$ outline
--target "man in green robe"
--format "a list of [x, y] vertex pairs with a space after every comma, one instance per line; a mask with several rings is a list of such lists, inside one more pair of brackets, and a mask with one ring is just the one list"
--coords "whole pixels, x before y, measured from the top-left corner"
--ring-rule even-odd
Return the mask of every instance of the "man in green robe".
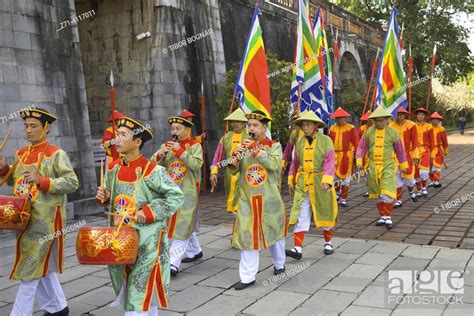
[[279, 188], [281, 175], [282, 150], [280, 143], [273, 141], [266, 137], [267, 125], [272, 119], [261, 111], [254, 111], [247, 114], [249, 135], [253, 138], [244, 141], [235, 150], [230, 167], [233, 173], [240, 173], [239, 184], [239, 196], [232, 240], [232, 247], [241, 250], [241, 257], [239, 267], [240, 282], [236, 283], [234, 287], [238, 291], [254, 284], [259, 265], [259, 251], [269, 247], [273, 259], [275, 276], [285, 272], [285, 252], [286, 220], [284, 203], [281, 197]]
[[110, 163], [107, 168], [104, 186], [98, 189], [97, 198], [99, 205], [108, 206], [118, 215], [110, 219], [110, 226], [126, 225], [136, 229], [139, 237], [138, 243], [138, 255], [134, 265], [112, 265], [108, 267], [114, 289], [118, 296], [111, 306], [124, 311], [126, 316], [147, 315], [157, 315], [159, 307], [168, 307], [169, 283], [170, 279], [169, 268], [169, 247], [167, 233], [168, 220], [182, 204], [184, 200], [183, 193], [171, 179], [165, 169], [141, 155], [140, 151], [145, 142], [153, 138], [151, 131], [140, 123], [128, 117], [118, 119], [117, 142], [116, 149], [122, 157]]
[[181, 116], [173, 116], [168, 119], [171, 129], [172, 141], [169, 141], [162, 145], [158, 151], [153, 155], [152, 160], [157, 162], [166, 168], [172, 180], [178, 185], [185, 195], [185, 200], [183, 206], [170, 218], [168, 236], [173, 239], [170, 250], [171, 262], [171, 276], [177, 275], [181, 262], [192, 262], [203, 257], [203, 253], [198, 240], [197, 235], [199, 228], [198, 210], [201, 174], [201, 169], [203, 162], [203, 157], [202, 146], [195, 138], [191, 136], [191, 130], [193, 123], [188, 119]]
[[[299, 138], [295, 146], [295, 158], [290, 166], [290, 175], [288, 181], [290, 192], [294, 197], [293, 205], [290, 215], [289, 225], [294, 225], [294, 248], [286, 251], [286, 255], [298, 260], [302, 258], [302, 249], [305, 232], [309, 231], [312, 217], [316, 227], [322, 227], [325, 241], [324, 252], [327, 256], [333, 253], [332, 238], [333, 227], [335, 226], [338, 214], [337, 199], [333, 184], [335, 165], [335, 153], [331, 138], [318, 132], [319, 128], [327, 126], [313, 111], [305, 111], [295, 122], [301, 126], [304, 136]], [[297, 174], [295, 182], [292, 178], [292, 174]]]
[[228, 212], [232, 212], [236, 211], [236, 204], [238, 200], [238, 190], [237, 186], [239, 177], [239, 174], [232, 174], [229, 168], [227, 167], [230, 161], [229, 160], [232, 156], [232, 154], [240, 143], [249, 138], [247, 130], [245, 128], [245, 123], [248, 121], [242, 109], [238, 108], [223, 120], [231, 124], [230, 125], [232, 130], [227, 132], [220, 140], [215, 153], [212, 163], [210, 180], [213, 188], [217, 187], [217, 176], [220, 168], [224, 168], [224, 186]]
[[380, 217], [376, 222], [375, 226], [384, 226], [388, 229], [392, 228], [393, 224], [391, 216], [392, 214], [394, 203], [397, 197], [396, 184], [396, 174], [394, 154], [399, 162], [401, 176], [405, 175], [408, 165], [404, 148], [399, 133], [393, 128], [388, 126], [388, 120], [392, 115], [385, 110], [383, 106], [379, 106], [368, 118], [374, 120], [374, 125], [367, 129], [360, 140], [356, 154], [357, 162], [357, 166], [360, 172], [363, 170], [362, 158], [368, 153], [369, 162], [367, 178], [367, 184], [370, 199], [376, 199], [376, 203]]
[[13, 307], [11, 315], [15, 316], [24, 315], [32, 315], [35, 298], [37, 291], [40, 309], [48, 315], [68, 315], [69, 311], [65, 297], [57, 277], [56, 272], [62, 273], [64, 252], [64, 229], [67, 216], [66, 206], [67, 202], [66, 194], [75, 192], [79, 186], [79, 182], [66, 153], [60, 148], [45, 140], [50, 130], [50, 125], [57, 120], [55, 116], [40, 108], [21, 111], [21, 116], [24, 121], [25, 134], [30, 144], [16, 152], [16, 161], [12, 166], [8, 165], [5, 157], [0, 155], [0, 175], [7, 184], [13, 187], [13, 194], [17, 197], [24, 197], [31, 200], [31, 219], [26, 229], [18, 233], [16, 258], [10, 278], [21, 281]]

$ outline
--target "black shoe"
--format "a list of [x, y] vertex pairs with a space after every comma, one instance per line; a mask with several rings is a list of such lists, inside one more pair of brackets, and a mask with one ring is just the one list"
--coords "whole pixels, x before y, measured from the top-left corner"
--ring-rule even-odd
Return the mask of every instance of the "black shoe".
[[179, 272], [178, 268], [176, 266], [172, 265], [170, 265], [176, 269], [170, 268], [170, 271], [172, 277], [178, 276], [177, 275]]
[[441, 186], [441, 183], [437, 183], [439, 184], [433, 184], [433, 187], [436, 188], [441, 188], [442, 184]]
[[293, 258], [297, 260], [303, 259], [302, 258], [302, 253], [296, 251], [296, 249], [292, 248], [294, 249], [287, 250], [289, 249], [285, 250], [286, 257], [287, 256]]
[[324, 253], [325, 255], [329, 255], [333, 254], [334, 250], [333, 251], [333, 246], [330, 244], [326, 243], [324, 246]]
[[389, 230], [393, 227], [393, 223], [391, 219], [386, 219], [385, 224], [386, 228]]
[[255, 284], [255, 280], [249, 283], [245, 283], [239, 282], [234, 285], [234, 289], [237, 290], [242, 290], [250, 286]]
[[201, 250], [201, 252], [194, 256], [195, 257], [189, 258], [185, 258], [181, 261], [184, 263], [188, 263], [193, 262], [203, 257], [203, 253]]
[[417, 194], [415, 192], [414, 194], [410, 194], [411, 200], [416, 203], [418, 200]]
[[64, 309], [58, 312], [52, 313], [45, 313], [44, 316], [68, 316], [69, 314], [69, 309], [67, 305]]
[[367, 192], [363, 194], [363, 197], [369, 197], [369, 193]]
[[285, 267], [284, 267], [280, 269], [276, 269], [274, 266], [274, 275], [277, 275], [285, 273]]

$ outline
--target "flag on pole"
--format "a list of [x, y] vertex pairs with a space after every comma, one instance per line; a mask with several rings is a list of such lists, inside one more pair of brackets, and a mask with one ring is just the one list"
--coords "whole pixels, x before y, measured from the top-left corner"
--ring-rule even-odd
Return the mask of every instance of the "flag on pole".
[[332, 65], [325, 28], [323, 11], [319, 6], [314, 21], [314, 30], [313, 30], [316, 46], [316, 50], [319, 62], [320, 72], [318, 79], [321, 78], [318, 82], [318, 87], [325, 90], [326, 108], [323, 108], [323, 115], [322, 119], [327, 123], [328, 120], [333, 111], [333, 76]]
[[377, 91], [377, 101], [376, 106], [383, 106], [395, 117], [397, 111], [399, 107], [407, 108], [406, 81], [404, 74], [401, 53], [401, 48], [399, 38], [399, 29], [396, 18], [398, 11], [394, 6], [392, 10], [389, 23], [389, 27], [386, 35], [382, 57], [379, 63], [376, 79]]
[[[237, 78], [236, 86], [235, 90], [239, 100], [241, 109], [247, 113], [255, 110], [259, 110], [265, 113], [266, 115], [271, 116], [270, 90], [270, 85], [268, 75], [268, 68], [261, 27], [259, 21], [259, 16], [261, 12], [257, 4], [253, 16], [250, 31], [248, 37], [245, 51]], [[270, 137], [270, 124], [267, 132]]]
[[307, 110], [313, 110], [325, 123], [329, 118], [330, 114], [328, 114], [325, 95], [325, 90], [322, 85], [320, 69], [313, 30], [306, 4], [303, 0], [299, 0], [299, 8], [297, 28], [297, 40], [295, 52], [295, 59], [293, 71], [293, 78], [290, 95], [292, 104], [297, 104], [299, 99], [299, 87], [301, 84], [301, 93], [300, 112]]

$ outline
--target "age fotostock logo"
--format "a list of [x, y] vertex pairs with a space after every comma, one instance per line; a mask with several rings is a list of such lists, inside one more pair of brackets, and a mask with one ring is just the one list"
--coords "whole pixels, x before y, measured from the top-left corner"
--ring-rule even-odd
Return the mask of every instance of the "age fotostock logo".
[[425, 270], [421, 271], [415, 270], [390, 270], [388, 273], [388, 292], [387, 303], [390, 304], [396, 303], [397, 304], [423, 305], [434, 304], [450, 304], [463, 303], [464, 285], [464, 271], [460, 270]]

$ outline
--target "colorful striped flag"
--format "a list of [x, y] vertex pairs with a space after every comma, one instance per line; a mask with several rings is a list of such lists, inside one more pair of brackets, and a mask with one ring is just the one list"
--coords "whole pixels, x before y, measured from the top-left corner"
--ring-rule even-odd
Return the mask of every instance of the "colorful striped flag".
[[[240, 102], [240, 107], [247, 113], [255, 110], [259, 110], [265, 113], [266, 115], [271, 116], [270, 86], [268, 75], [268, 68], [263, 39], [262, 32], [258, 17], [262, 13], [257, 5], [253, 15], [250, 31], [247, 40], [246, 49], [241, 64], [237, 79], [235, 91], [239, 98]], [[270, 125], [268, 131], [268, 137], [270, 133]]]
[[324, 17], [322, 9], [319, 6], [314, 21], [314, 34], [316, 45], [316, 50], [318, 58], [318, 63], [320, 68], [320, 72], [317, 76], [319, 89], [324, 89], [326, 104], [323, 104], [322, 112], [320, 117], [327, 123], [333, 111], [333, 76], [332, 65], [326, 34], [324, 21]]
[[382, 56], [379, 65], [376, 79], [377, 91], [377, 106], [383, 105], [394, 118], [399, 107], [407, 108], [406, 83], [403, 67], [399, 37], [399, 29], [396, 18], [398, 11], [394, 6], [392, 10]]
[[299, 8], [297, 30], [297, 39], [293, 72], [293, 78], [290, 95], [292, 105], [298, 104], [299, 88], [301, 84], [301, 101], [299, 111], [312, 110], [326, 123], [329, 119], [327, 112], [327, 105], [321, 72], [320, 60], [318, 60], [318, 55], [316, 43], [312, 25], [309, 15], [307, 6], [303, 0], [299, 0]]

